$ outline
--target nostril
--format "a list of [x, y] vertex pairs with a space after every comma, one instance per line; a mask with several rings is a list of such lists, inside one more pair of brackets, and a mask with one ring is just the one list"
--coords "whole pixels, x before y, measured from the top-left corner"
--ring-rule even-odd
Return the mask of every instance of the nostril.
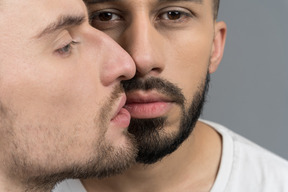
[[120, 82], [121, 81], [126, 80], [129, 78], [123, 75], [120, 76], [119, 77]]
[[143, 69], [143, 68], [141, 69], [137, 68], [136, 75], [134, 76], [140, 77], [144, 77], [148, 75], [151, 76], [155, 76], [160, 74], [163, 70], [163, 69], [159, 67], [159, 68], [157, 67], [155, 67], [151, 69], [149, 68]]

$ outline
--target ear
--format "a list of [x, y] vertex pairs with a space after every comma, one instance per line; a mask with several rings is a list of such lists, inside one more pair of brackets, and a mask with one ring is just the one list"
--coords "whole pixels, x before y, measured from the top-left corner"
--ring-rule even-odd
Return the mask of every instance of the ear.
[[209, 68], [209, 72], [210, 74], [215, 72], [217, 69], [222, 59], [225, 45], [226, 38], [226, 34], [227, 28], [225, 23], [223, 22], [216, 22], [214, 28], [214, 38], [211, 53], [210, 63]]

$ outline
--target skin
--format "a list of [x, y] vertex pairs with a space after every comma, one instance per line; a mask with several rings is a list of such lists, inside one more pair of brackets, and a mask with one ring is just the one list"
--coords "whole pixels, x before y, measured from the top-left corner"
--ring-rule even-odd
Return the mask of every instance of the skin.
[[[135, 65], [132, 59], [121, 47], [105, 34], [89, 25], [86, 5], [81, 0], [32, 0], [26, 1], [2, 0], [0, 10], [0, 91], [0, 182], [0, 191], [50, 191], [55, 182], [70, 177], [105, 176], [112, 169], [117, 172], [125, 168], [135, 160], [136, 150], [132, 139], [127, 132], [130, 116], [123, 107], [126, 97], [120, 85], [121, 81], [131, 78], [135, 75]], [[69, 17], [70, 24], [51, 31], [51, 23], [59, 22], [59, 17], [61, 22]]]
[[[216, 22], [213, 15], [212, 0], [192, 1], [124, 0], [97, 3], [88, 3], [93, 26], [109, 35], [123, 47], [132, 57], [136, 65], [136, 79], [146, 80], [152, 77], [164, 79], [178, 86], [181, 90], [185, 98], [184, 110], [187, 111], [197, 92], [203, 88], [207, 73], [214, 73], [222, 58], [226, 36], [226, 26], [224, 22]], [[221, 136], [212, 128], [201, 122], [197, 122], [192, 133], [175, 152], [155, 163], [150, 165], [139, 163], [122, 174], [102, 180], [92, 179], [82, 181], [88, 192], [100, 191], [141, 192], [147, 191], [151, 192], [194, 191], [209, 191], [213, 185], [217, 174], [221, 155]], [[158, 90], [143, 91], [127, 92], [128, 101], [127, 105], [132, 118], [143, 119], [166, 117], [168, 123], [159, 131], [160, 137], [167, 133], [178, 133], [182, 114], [179, 106], [174, 102], [160, 101], [165, 109], [160, 108], [159, 102], [146, 102], [144, 98], [140, 103], [136, 103], [130, 110], [129, 97], [134, 94], [134, 97], [149, 98], [156, 94], [158, 99], [163, 96]], [[103, 16], [102, 12], [111, 13]], [[169, 16], [168, 12], [172, 10], [172, 15]], [[175, 11], [181, 12], [180, 17]]]

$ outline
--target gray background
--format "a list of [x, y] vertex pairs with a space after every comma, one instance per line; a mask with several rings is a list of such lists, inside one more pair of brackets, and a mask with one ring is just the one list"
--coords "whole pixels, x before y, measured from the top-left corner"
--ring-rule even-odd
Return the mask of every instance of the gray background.
[[262, 146], [287, 159], [288, 159], [288, 127], [287, 123], [288, 117], [288, 34], [288, 0], [221, 0], [220, 11], [218, 20], [223, 20], [227, 23], [228, 29], [226, 45], [223, 59], [218, 69], [212, 76], [210, 90], [202, 118], [214, 121], [222, 124]]

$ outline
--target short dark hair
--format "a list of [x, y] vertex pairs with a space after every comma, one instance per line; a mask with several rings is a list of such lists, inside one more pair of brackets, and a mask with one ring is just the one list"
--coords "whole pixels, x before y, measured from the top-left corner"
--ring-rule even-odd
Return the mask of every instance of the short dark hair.
[[214, 19], [217, 19], [218, 13], [219, 8], [220, 0], [213, 0], [213, 5]]

